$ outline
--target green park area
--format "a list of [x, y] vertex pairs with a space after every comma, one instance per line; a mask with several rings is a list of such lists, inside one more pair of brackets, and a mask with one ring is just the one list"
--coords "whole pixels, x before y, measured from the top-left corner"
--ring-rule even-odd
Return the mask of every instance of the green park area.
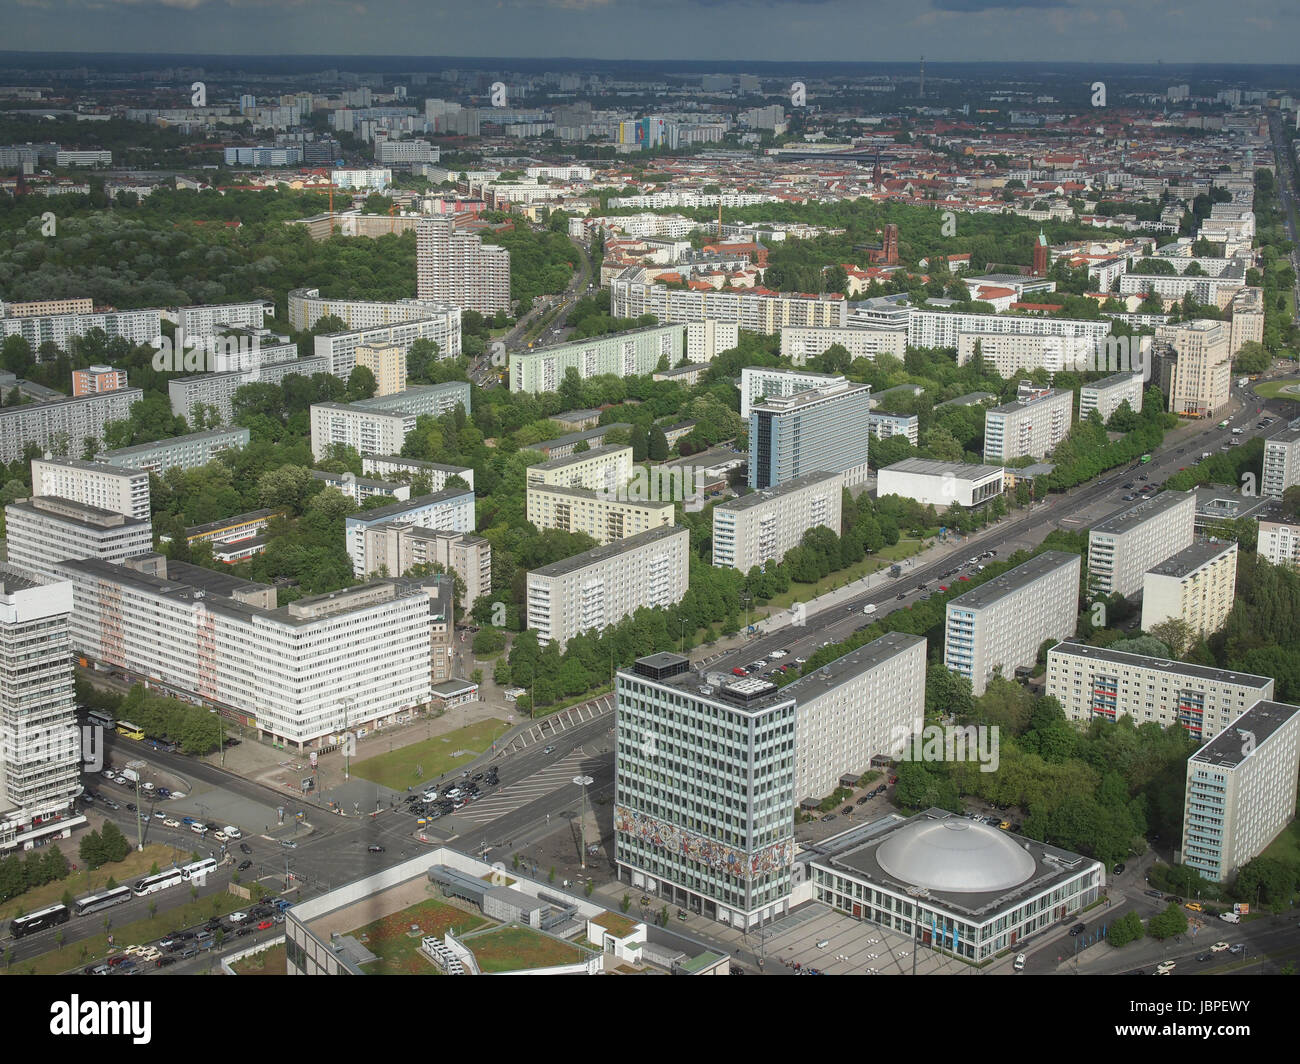
[[[441, 942], [448, 930], [459, 936], [490, 924], [486, 918], [473, 915], [439, 901], [428, 900], [391, 914], [367, 925], [355, 932], [355, 938], [378, 958], [362, 966], [366, 974], [385, 975], [434, 974], [439, 970], [418, 950], [423, 937], [434, 936]], [[412, 925], [419, 927], [419, 933], [412, 933]]]
[[476, 935], [465, 941], [465, 945], [472, 950], [482, 972], [491, 973], [542, 968], [578, 963], [586, 957], [583, 951], [573, 944], [552, 938], [530, 928], [514, 925], [510, 925]]
[[281, 943], [241, 959], [230, 966], [237, 975], [287, 975], [287, 959], [285, 943]]
[[1262, 397], [1267, 399], [1282, 398], [1289, 398], [1300, 402], [1300, 379], [1293, 378], [1276, 381], [1262, 382], [1256, 385], [1255, 391]]
[[433, 782], [489, 749], [492, 742], [509, 730], [509, 724], [493, 717], [446, 734], [432, 737], [352, 764], [351, 773], [394, 790], [401, 790]]

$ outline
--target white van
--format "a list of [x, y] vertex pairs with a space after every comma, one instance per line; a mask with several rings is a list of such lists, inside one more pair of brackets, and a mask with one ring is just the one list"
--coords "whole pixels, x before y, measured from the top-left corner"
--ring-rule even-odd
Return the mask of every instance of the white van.
[[230, 839], [238, 839], [242, 837], [242, 834], [239, 828], [233, 825], [225, 825], [222, 832]]
[[196, 823], [191, 825], [190, 826], [190, 830], [195, 833], [201, 836], [206, 834], [208, 830], [207, 826], [201, 823]]

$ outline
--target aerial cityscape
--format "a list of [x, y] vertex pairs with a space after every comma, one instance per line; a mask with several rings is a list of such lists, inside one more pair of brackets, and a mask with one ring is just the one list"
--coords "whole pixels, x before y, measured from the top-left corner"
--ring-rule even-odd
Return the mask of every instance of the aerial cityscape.
[[[1280, 3], [1239, 19], [1193, 2], [1199, 35], [1143, 12], [1059, 4], [1033, 27], [995, 28], [1030, 14], [1021, 4], [928, 0], [886, 12], [872, 40], [854, 6], [776, 1], [763, 13], [739, 0], [660, 8], [683, 31], [676, 51], [645, 9], [541, 0], [481, 14], [436, 6], [405, 40], [331, 4], [296, 38], [287, 5], [3, 3], [15, 33], [0, 61], [0, 972], [16, 975], [1290, 975], [1300, 966], [1300, 250], [1297, 234], [1300, 16]], [[50, 1032], [95, 1034], [74, 1003]], [[735, 41], [707, 40], [738, 19]]]

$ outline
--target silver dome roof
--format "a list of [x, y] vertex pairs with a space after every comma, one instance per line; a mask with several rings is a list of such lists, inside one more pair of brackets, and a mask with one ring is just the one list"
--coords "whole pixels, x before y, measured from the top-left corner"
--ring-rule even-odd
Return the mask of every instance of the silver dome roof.
[[1002, 830], [959, 817], [951, 817], [940, 820], [921, 820], [897, 830], [877, 848], [876, 859], [886, 872], [911, 885], [953, 893], [984, 893], [1004, 891], [1020, 885], [1032, 876], [1035, 868], [1035, 860]]

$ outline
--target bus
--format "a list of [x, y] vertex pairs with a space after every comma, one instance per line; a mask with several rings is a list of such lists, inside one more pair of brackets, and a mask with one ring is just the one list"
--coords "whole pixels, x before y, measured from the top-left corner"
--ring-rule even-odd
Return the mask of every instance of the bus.
[[163, 872], [143, 878], [135, 883], [133, 892], [136, 897], [141, 897], [180, 884], [184, 877], [181, 868], [173, 868]]
[[[1141, 464], [1145, 464], [1149, 463], [1152, 459], [1152, 454], [1145, 454], [1141, 456], [1140, 461]], [[119, 725], [119, 731], [121, 726]]]
[[182, 879], [189, 880], [196, 877], [201, 878], [218, 867], [218, 863], [213, 857], [182, 866]]
[[68, 921], [71, 913], [67, 906], [59, 904], [32, 913], [28, 915], [14, 918], [10, 924], [10, 932], [13, 938], [18, 939], [28, 935]]
[[131, 899], [133, 890], [128, 886], [120, 886], [103, 892], [90, 895], [75, 901], [76, 915], [80, 917], [108, 908]]
[[136, 740], [144, 740], [144, 730], [137, 725], [125, 720], [118, 720], [116, 723], [116, 732], [125, 737]]
[[117, 722], [108, 712], [98, 709], [92, 709], [87, 714], [87, 724], [99, 726], [108, 730], [112, 730], [116, 728]]

